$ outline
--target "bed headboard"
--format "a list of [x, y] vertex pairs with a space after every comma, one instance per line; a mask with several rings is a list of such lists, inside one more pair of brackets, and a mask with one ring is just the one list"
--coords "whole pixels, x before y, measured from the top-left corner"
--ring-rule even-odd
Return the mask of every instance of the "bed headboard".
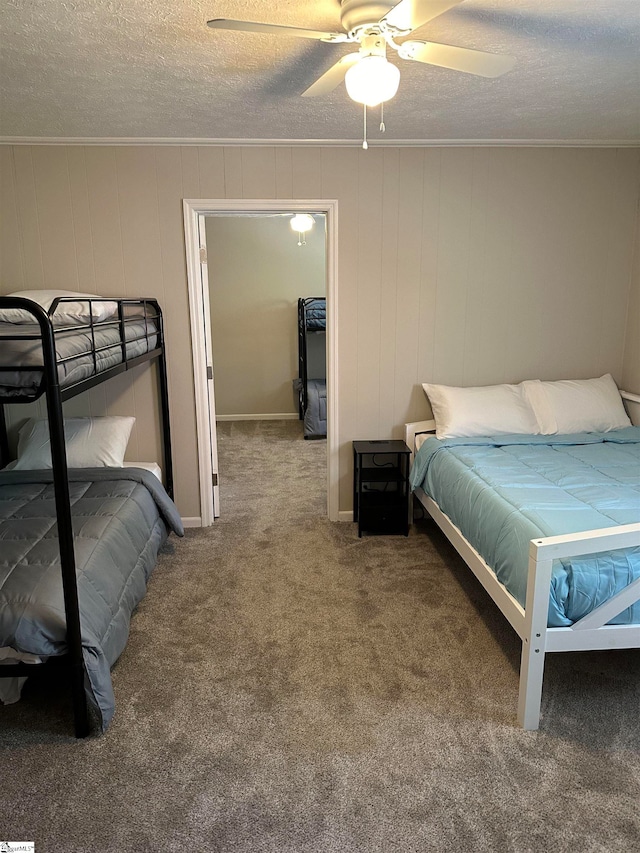
[[635, 394], [621, 390], [620, 393], [624, 403], [627, 412], [633, 424], [640, 426], [640, 395]]
[[436, 425], [434, 419], [424, 421], [409, 423], [405, 424], [405, 442], [411, 450], [411, 462], [413, 459], [413, 455], [415, 451], [415, 440], [417, 435], [423, 433], [430, 433], [435, 434]]

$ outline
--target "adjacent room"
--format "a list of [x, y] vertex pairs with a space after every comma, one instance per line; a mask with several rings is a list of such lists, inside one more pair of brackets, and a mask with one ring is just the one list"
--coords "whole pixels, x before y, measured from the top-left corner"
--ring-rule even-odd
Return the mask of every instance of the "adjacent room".
[[210, 215], [205, 217], [206, 257], [206, 286], [209, 310], [204, 316], [205, 340], [211, 340], [211, 378], [208, 382], [209, 415], [212, 449], [205, 448], [205, 456], [218, 459], [214, 517], [220, 517], [224, 488], [224, 471], [220, 471], [218, 450], [222, 442], [228, 441], [239, 430], [249, 438], [267, 433], [297, 436], [300, 440], [327, 439], [326, 368], [326, 246], [325, 215], [278, 213], [265, 214], [255, 213]]
[[640, 20], [628, 0], [586, 4], [577, 0], [298, 0], [294, 3], [35, 0], [3, 4], [0, 22], [0, 735], [6, 770], [0, 783], [0, 836], [8, 850], [359, 853], [473, 851], [631, 851], [640, 845]]

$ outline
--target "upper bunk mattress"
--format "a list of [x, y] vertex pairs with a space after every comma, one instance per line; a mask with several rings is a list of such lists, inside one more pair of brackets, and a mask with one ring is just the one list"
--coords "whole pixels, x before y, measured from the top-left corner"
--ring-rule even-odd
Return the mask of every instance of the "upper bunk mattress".
[[[500, 436], [443, 440], [428, 438], [418, 452], [410, 476], [412, 488], [421, 487], [438, 505], [485, 560], [513, 596], [525, 606], [530, 539], [640, 522], [640, 427], [631, 427], [607, 433], [589, 433], [565, 436]], [[553, 562], [548, 624], [552, 627], [570, 626], [640, 576], [640, 547]], [[640, 624], [640, 603], [636, 603], [612, 620], [613, 624]]]
[[[126, 645], [131, 613], [145, 594], [147, 580], [155, 565], [158, 550], [166, 538], [168, 527], [180, 535], [184, 532], [178, 512], [154, 474], [138, 469], [97, 468], [69, 470], [69, 475], [86, 691], [91, 705], [99, 714], [103, 729], [107, 726], [116, 707], [109, 670]], [[0, 480], [0, 647], [8, 646], [20, 652], [41, 657], [67, 653], [65, 616], [52, 471], [48, 471], [1, 471]]]
[[326, 298], [310, 298], [305, 301], [305, 317], [306, 329], [309, 331], [322, 331], [326, 330]]
[[[73, 384], [110, 368], [123, 361], [121, 333], [119, 323], [108, 325], [95, 325], [93, 337], [90, 330], [55, 331], [55, 342], [58, 365], [58, 376], [61, 387]], [[40, 336], [39, 325], [0, 323], [0, 397], [20, 396], [37, 392], [42, 381], [43, 356], [40, 340], [9, 340], [7, 336], [18, 337]], [[157, 327], [151, 319], [126, 322], [125, 327], [126, 359], [132, 359], [155, 348], [157, 341]], [[16, 366], [34, 370], [15, 370]]]

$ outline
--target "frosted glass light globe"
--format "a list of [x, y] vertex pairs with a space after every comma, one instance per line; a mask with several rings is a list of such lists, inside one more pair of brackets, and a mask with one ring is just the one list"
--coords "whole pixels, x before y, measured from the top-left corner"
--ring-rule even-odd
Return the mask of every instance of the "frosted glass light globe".
[[388, 62], [385, 57], [378, 55], [370, 55], [361, 59], [346, 72], [345, 83], [348, 94], [356, 102], [372, 107], [390, 99], [396, 94], [399, 85], [400, 75], [399, 69], [394, 65]]
[[304, 233], [309, 230], [314, 226], [315, 222], [314, 218], [309, 214], [295, 214], [290, 221], [291, 228], [298, 233]]

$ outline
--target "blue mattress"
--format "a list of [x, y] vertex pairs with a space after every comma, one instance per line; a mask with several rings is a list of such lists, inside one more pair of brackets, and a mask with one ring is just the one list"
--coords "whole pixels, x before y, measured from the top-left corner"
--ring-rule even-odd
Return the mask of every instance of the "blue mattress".
[[[429, 438], [418, 451], [411, 473], [412, 488], [421, 487], [464, 534], [515, 598], [524, 606], [526, 594], [529, 543], [530, 539], [640, 522], [640, 427], [631, 427], [607, 433], [589, 433], [566, 436], [501, 436], [443, 440]], [[569, 626], [640, 576], [640, 547], [554, 562], [552, 575], [548, 624], [553, 627]], [[612, 624], [640, 624], [640, 602], [613, 618]]]

